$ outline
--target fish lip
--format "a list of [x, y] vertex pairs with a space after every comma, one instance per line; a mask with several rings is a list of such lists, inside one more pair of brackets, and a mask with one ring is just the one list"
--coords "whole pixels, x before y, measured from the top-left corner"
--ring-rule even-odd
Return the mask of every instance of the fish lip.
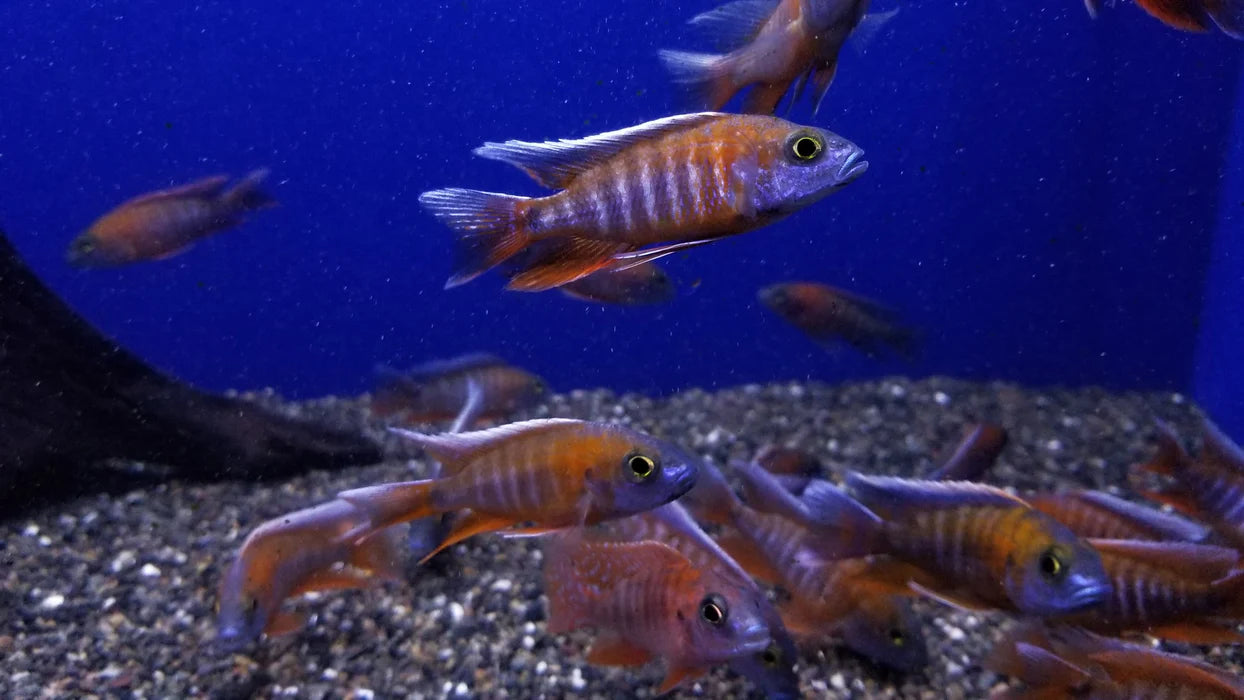
[[850, 153], [839, 169], [838, 176], [839, 181], [845, 184], [857, 178], [867, 170], [869, 165], [868, 161], [862, 159], [864, 152], [862, 149], [856, 149]]
[[761, 652], [769, 646], [772, 636], [768, 626], [762, 622], [754, 622], [739, 632], [736, 653], [740, 654], [755, 653]]
[[1077, 611], [1100, 604], [1106, 600], [1113, 590], [1112, 586], [1108, 583], [1101, 583], [1095, 585], [1084, 587], [1072, 596], [1068, 602], [1066, 611]]

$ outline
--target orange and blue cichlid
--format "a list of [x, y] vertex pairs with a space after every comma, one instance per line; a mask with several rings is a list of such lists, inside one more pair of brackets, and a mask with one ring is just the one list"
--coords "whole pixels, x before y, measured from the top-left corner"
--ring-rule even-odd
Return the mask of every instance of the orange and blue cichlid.
[[665, 303], [673, 300], [676, 294], [675, 284], [665, 271], [652, 262], [615, 270], [602, 270], [557, 288], [566, 296], [583, 301], [622, 305], [648, 305]]
[[659, 658], [667, 663], [667, 673], [657, 693], [663, 693], [707, 671], [709, 667], [749, 655], [761, 654], [771, 645], [771, 634], [757, 599], [756, 586], [715, 568], [699, 568], [671, 546], [656, 541], [628, 542], [594, 540], [573, 529], [550, 538], [545, 551], [545, 585], [549, 603], [548, 631], [555, 635], [590, 626], [598, 634], [587, 656], [590, 662], [605, 665], [638, 666]]
[[[1172, 28], [1194, 32], [1205, 32], [1211, 30], [1215, 25], [1224, 33], [1236, 39], [1244, 39], [1244, 0], [1135, 0], [1137, 4], [1149, 14]], [[1091, 16], [1096, 18], [1100, 11], [1102, 0], [1085, 0], [1086, 8]]]
[[509, 424], [482, 431], [431, 435], [395, 430], [421, 447], [442, 465], [441, 478], [379, 485], [346, 491], [339, 495], [369, 515], [373, 530], [448, 512], [470, 510], [456, 518], [447, 537], [425, 560], [440, 550], [476, 534], [506, 529], [521, 523], [531, 523], [528, 534], [579, 525], [588, 525], [653, 509], [677, 498], [694, 486], [698, 462], [679, 447], [622, 426], [567, 419], [542, 419]]
[[785, 94], [794, 89], [793, 104], [807, 83], [813, 84], [815, 107], [817, 111], [836, 74], [839, 50], [864, 18], [870, 0], [737, 0], [691, 19], [691, 23], [717, 36], [730, 52], [723, 54], [711, 54], [666, 50], [660, 52], [660, 57], [676, 81], [691, 89], [709, 109], [720, 109], [739, 91], [752, 86], [744, 106], [745, 112], [772, 115]]
[[236, 651], [258, 640], [261, 634], [276, 636], [296, 631], [305, 623], [305, 617], [280, 609], [284, 601], [307, 592], [364, 587], [376, 579], [397, 580], [403, 556], [394, 530], [381, 531], [360, 541], [358, 535], [370, 527], [370, 520], [365, 513], [345, 501], [334, 501], [291, 513], [263, 523], [248, 536], [222, 580], [218, 595], [218, 643], [223, 650]]
[[979, 423], [969, 428], [960, 442], [951, 454], [941, 466], [927, 475], [929, 480], [962, 481], [979, 481], [993, 466], [1010, 439], [1004, 427], [988, 423]]
[[1244, 683], [1239, 676], [1196, 660], [1101, 636], [1073, 627], [1047, 628], [1031, 622], [1017, 627], [995, 646], [983, 665], [991, 671], [1020, 679], [1028, 687], [1005, 691], [993, 697], [1000, 699], [1053, 700], [1060, 698], [1092, 698], [1106, 700], [1176, 698], [1203, 700], [1238, 700], [1244, 697]]
[[1151, 462], [1142, 465], [1142, 469], [1172, 477], [1175, 483], [1172, 489], [1143, 492], [1146, 497], [1165, 503], [1186, 514], [1208, 523], [1221, 538], [1237, 548], [1244, 548], [1244, 452], [1212, 423], [1206, 420], [1204, 427], [1202, 452], [1194, 459], [1187, 453], [1170, 427], [1159, 422], [1159, 452]]
[[743, 471], [761, 509], [787, 516], [807, 526], [813, 535], [806, 540], [810, 559], [837, 559], [870, 554], [887, 554], [924, 572], [928, 578], [910, 581], [912, 588], [948, 604], [970, 609], [992, 608], [1036, 615], [1068, 614], [1101, 604], [1112, 589], [1098, 553], [1064, 526], [1008, 493], [988, 486], [964, 482], [927, 481], [848, 474], [847, 485], [858, 501], [828, 482], [813, 482], [797, 500], [759, 469]]
[[539, 143], [516, 141], [484, 144], [474, 154], [513, 165], [556, 193], [548, 196], [528, 198], [463, 189], [443, 189], [423, 193], [419, 202], [458, 235], [458, 264], [446, 287], [462, 284], [511, 259], [509, 289], [535, 292], [564, 285], [598, 271], [637, 265], [682, 250], [768, 225], [805, 207], [852, 182], [867, 169], [860, 147], [826, 130], [796, 124], [774, 117], [702, 113], [674, 116], [582, 139]]
[[1164, 541], [1197, 543], [1206, 540], [1210, 533], [1207, 527], [1182, 517], [1144, 506], [1098, 491], [1088, 490], [1027, 494], [1024, 499], [1034, 508], [1049, 515], [1065, 525], [1079, 537], [1101, 539]]
[[1244, 639], [1234, 628], [1244, 616], [1244, 571], [1236, 570], [1240, 555], [1233, 549], [1188, 543], [1094, 539], [1088, 541], [1100, 555], [1113, 587], [1112, 594], [1098, 607], [1060, 620], [1105, 633], [1142, 632], [1173, 641], [1200, 644], [1238, 644]]
[[474, 409], [471, 422], [504, 418], [516, 411], [530, 406], [547, 394], [547, 386], [540, 377], [509, 364], [497, 357], [486, 353], [473, 353], [450, 359], [432, 361], [402, 372], [383, 367], [377, 367], [377, 386], [372, 399], [372, 411], [384, 417], [400, 414], [405, 421], [415, 423], [448, 421], [458, 416], [469, 403], [473, 387], [479, 391], [478, 406]]
[[182, 252], [202, 238], [240, 225], [249, 212], [277, 205], [261, 187], [268, 170], [256, 170], [229, 188], [229, 177], [222, 175], [209, 177], [181, 187], [146, 194], [125, 202], [96, 221], [69, 245], [66, 261], [73, 266], [86, 268], [116, 266], [137, 262], [164, 259]]
[[823, 284], [808, 282], [788, 282], [763, 288], [758, 294], [759, 300], [768, 308], [816, 342], [823, 344], [841, 341], [871, 356], [879, 355], [886, 348], [906, 359], [914, 357], [918, 344], [918, 333], [901, 323], [894, 311], [873, 301]]

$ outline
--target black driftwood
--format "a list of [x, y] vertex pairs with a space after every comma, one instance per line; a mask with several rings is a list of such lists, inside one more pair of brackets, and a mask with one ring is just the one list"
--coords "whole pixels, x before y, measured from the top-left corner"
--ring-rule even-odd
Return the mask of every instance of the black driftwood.
[[[310, 469], [379, 462], [380, 447], [364, 436], [282, 416], [247, 401], [204, 393], [157, 371], [100, 334], [37, 279], [0, 230], [0, 490], [1, 518], [22, 507], [99, 491], [111, 491], [146, 481], [173, 478], [200, 480], [274, 478]], [[117, 469], [117, 464], [148, 463], [155, 466], [145, 470]]]

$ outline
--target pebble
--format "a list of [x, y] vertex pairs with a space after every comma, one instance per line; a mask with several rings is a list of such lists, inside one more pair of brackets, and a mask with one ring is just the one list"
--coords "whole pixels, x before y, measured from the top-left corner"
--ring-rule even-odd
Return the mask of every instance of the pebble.
[[503, 578], [494, 581], [490, 587], [491, 590], [501, 592], [507, 592], [511, 590], [513, 586], [512, 580]]
[[448, 610], [452, 624], [457, 625], [461, 622], [465, 615], [465, 609], [461, 604], [455, 601], [449, 604]]
[[161, 570], [152, 564], [147, 563], [140, 569], [140, 573], [143, 577], [150, 578], [161, 576]]
[[65, 597], [60, 594], [52, 594], [43, 599], [40, 604], [41, 609], [54, 610], [60, 608], [65, 602]]

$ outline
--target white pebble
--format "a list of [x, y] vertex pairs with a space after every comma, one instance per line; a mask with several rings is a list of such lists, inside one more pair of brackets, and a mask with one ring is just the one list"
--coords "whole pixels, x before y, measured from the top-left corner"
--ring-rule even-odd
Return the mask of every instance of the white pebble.
[[539, 675], [543, 675], [547, 671], [548, 667], [548, 663], [542, 660], [538, 662], [535, 668], [535, 672]]
[[830, 684], [836, 689], [841, 691], [846, 689], [845, 679], [841, 673], [834, 673], [830, 679]]
[[465, 614], [464, 607], [456, 601], [449, 604], [449, 611], [451, 622], [456, 625], [461, 622]]
[[33, 537], [38, 535], [40, 531], [37, 525], [33, 523], [28, 523], [23, 530], [23, 535], [29, 537]]
[[456, 695], [460, 697], [467, 696], [469, 693], [469, 689], [467, 685], [463, 682], [459, 682], [456, 686], [454, 691]]
[[352, 700], [374, 700], [375, 696], [374, 691], [368, 688], [357, 688], [352, 691], [349, 697]]
[[950, 397], [946, 394], [939, 391], [934, 394], [934, 401], [939, 405], [944, 406], [950, 403]]
[[511, 590], [513, 586], [512, 582], [508, 579], [498, 579], [490, 586], [492, 591], [507, 592]]
[[110, 565], [110, 570], [114, 573], [118, 573], [132, 566], [136, 563], [136, 556], [134, 552], [130, 550], [122, 550], [112, 561]]
[[569, 682], [573, 690], [583, 690], [586, 686], [586, 682], [582, 675], [581, 670], [577, 667], [572, 670]]
[[335, 669], [331, 668], [327, 668], [323, 670], [321, 675], [322, 679], [326, 681], [332, 681], [336, 679], [339, 674]]
[[890, 392], [891, 396], [895, 398], [899, 398], [904, 397], [906, 393], [906, 389], [901, 385], [897, 384], [892, 384], [894, 385], [890, 385]]
[[1050, 439], [1046, 444], [1046, 449], [1053, 452], [1056, 452], [1061, 450], [1063, 446], [1060, 440], [1056, 439]]
[[140, 574], [145, 577], [150, 578], [157, 577], [161, 575], [160, 569], [150, 563], [146, 563], [140, 570]]
[[951, 640], [956, 641], [960, 641], [965, 638], [965, 634], [960, 628], [956, 627], [949, 627], [947, 630], [947, 635]]
[[447, 695], [452, 692], [454, 685], [453, 681], [445, 681], [442, 686], [442, 690], [445, 695]]
[[533, 637], [529, 635], [525, 635], [522, 640], [521, 643], [524, 649], [529, 650], [534, 649], [535, 641]]
[[62, 606], [65, 601], [65, 596], [58, 594], [53, 594], [46, 597], [41, 603], [41, 608], [52, 610], [56, 609]]

